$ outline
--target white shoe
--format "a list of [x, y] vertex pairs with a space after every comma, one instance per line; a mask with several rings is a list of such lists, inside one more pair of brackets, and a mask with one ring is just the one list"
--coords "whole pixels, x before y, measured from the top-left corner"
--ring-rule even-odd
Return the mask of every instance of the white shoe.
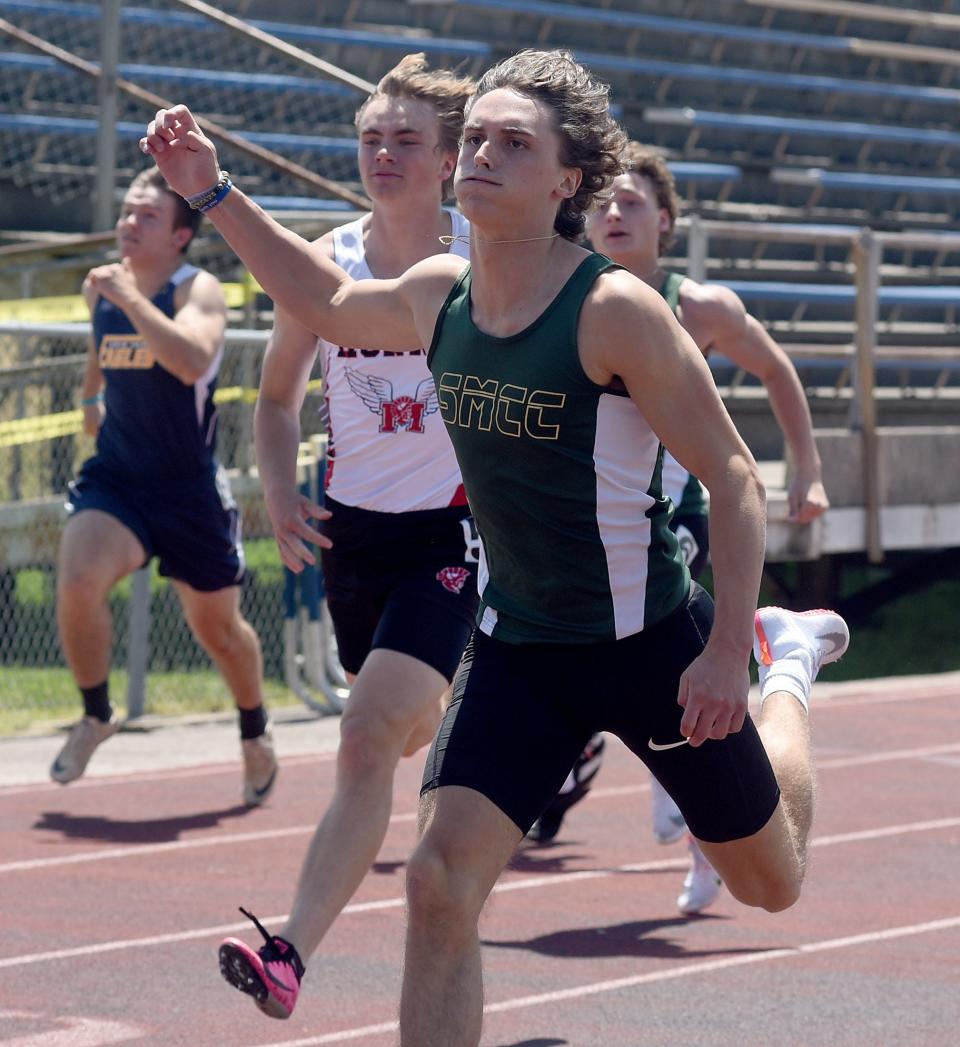
[[837, 661], [847, 650], [849, 643], [849, 629], [841, 616], [831, 610], [816, 610], [799, 613], [776, 607], [758, 609], [755, 615], [755, 631], [754, 654], [758, 665], [762, 698], [777, 689], [792, 692], [806, 706], [811, 686], [822, 665]]
[[650, 779], [651, 789], [651, 807], [654, 839], [661, 844], [669, 844], [678, 841], [686, 831], [685, 819], [674, 801], [655, 777], [651, 775]]
[[84, 716], [72, 726], [68, 739], [51, 765], [50, 775], [53, 780], [63, 784], [71, 782], [82, 776], [93, 753], [100, 744], [115, 733], [120, 728], [120, 722], [114, 714], [109, 722], [105, 722], [95, 717]]
[[273, 744], [272, 732], [269, 726], [264, 734], [255, 738], [242, 740], [241, 744], [244, 766], [243, 800], [247, 806], [257, 806], [265, 802], [274, 786], [278, 767]]
[[689, 915], [699, 913], [711, 905], [718, 898], [722, 885], [721, 879], [703, 853], [696, 841], [690, 836], [689, 846], [691, 857], [691, 866], [684, 881], [682, 891], [677, 899], [677, 907], [682, 914]]

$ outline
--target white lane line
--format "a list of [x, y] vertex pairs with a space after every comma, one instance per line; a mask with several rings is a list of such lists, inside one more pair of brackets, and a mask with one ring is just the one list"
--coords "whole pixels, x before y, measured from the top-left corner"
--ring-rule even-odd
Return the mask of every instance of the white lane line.
[[[211, 846], [263, 841], [309, 834], [316, 830], [316, 823], [242, 833], [235, 833], [193, 839], [172, 841], [131, 847], [119, 847], [79, 853], [52, 858], [28, 859], [0, 864], [0, 873], [19, 872], [79, 864], [103, 860], [115, 860], [174, 851], [187, 850]], [[414, 812], [391, 814], [390, 823], [412, 822], [417, 818]]]
[[80, 1017], [61, 1017], [52, 1019], [48, 1015], [19, 1011], [2, 1011], [0, 1015], [0, 1020], [28, 1020], [47, 1022], [54, 1021], [58, 1027], [38, 1034], [30, 1034], [2, 1040], [3, 1047], [103, 1047], [142, 1038], [147, 1032], [145, 1028], [127, 1023]]
[[843, 843], [882, 839], [887, 837], [917, 832], [934, 831], [938, 829], [952, 828], [960, 825], [960, 818], [951, 818], [935, 819], [922, 822], [906, 823], [867, 830], [821, 836], [811, 840], [811, 846], [827, 846]]
[[[244, 833], [235, 833], [177, 841], [104, 849], [48, 858], [26, 859], [0, 864], [0, 874], [39, 870], [92, 862], [134, 858], [167, 852], [225, 845], [248, 843], [314, 833], [316, 824], [310, 824]], [[960, 753], [960, 742], [915, 749], [905, 749], [818, 760], [817, 770], [833, 769], [902, 760], [919, 759], [947, 754]], [[636, 785], [592, 789], [589, 797], [594, 800], [638, 794], [649, 790], [649, 783], [643, 782]], [[416, 819], [414, 811], [391, 815], [391, 823], [409, 822]]]
[[901, 693], [881, 694], [866, 693], [818, 698], [815, 689], [812, 695], [811, 704], [817, 713], [831, 709], [867, 705], [880, 705], [898, 702], [955, 700], [960, 696], [960, 688], [952, 687], [948, 689], [934, 690], [912, 690]]
[[[787, 959], [794, 959], [822, 952], [866, 945], [960, 927], [960, 915], [923, 923], [883, 929], [852, 936], [816, 941], [789, 948], [774, 949], [711, 961], [679, 965], [644, 974], [569, 987], [565, 989], [487, 1004], [483, 1010], [487, 1015], [551, 1004], [633, 988], [640, 985], [689, 977], [742, 966], [754, 965]], [[371, 1036], [396, 1032], [400, 1026], [396, 1020], [322, 1035], [261, 1045], [261, 1047], [319, 1047], [324, 1044], [339, 1043]]]
[[[86, 789], [156, 782], [167, 782], [199, 777], [204, 777], [235, 772], [241, 766], [240, 759], [231, 759], [215, 764], [203, 764], [150, 772], [133, 771], [98, 777], [85, 777], [68, 785], [71, 793]], [[63, 793], [65, 786], [52, 782], [39, 782], [25, 785], [0, 786], [0, 800], [19, 795], [51, 793]], [[335, 760], [336, 751], [326, 751], [284, 756], [281, 752], [282, 766], [287, 767], [300, 766]]]
[[960, 743], [948, 743], [943, 745], [931, 746], [915, 749], [887, 750], [850, 756], [817, 760], [815, 766], [816, 770], [852, 767], [908, 759], [922, 759], [935, 756], [960, 752]]
[[[169, 944], [220, 936], [249, 928], [247, 920], [234, 923], [212, 926], [186, 931], [134, 939], [127, 939], [0, 959], [0, 969], [17, 968], [45, 962]], [[686, 869], [689, 865], [687, 858], [679, 858], [628, 864], [614, 867], [517, 879], [499, 883], [494, 888], [493, 894], [509, 893], [515, 891], [564, 886], [583, 881], [599, 879], [625, 874]], [[810, 841], [809, 847], [829, 846], [960, 826], [960, 817], [910, 823], [815, 838]], [[405, 902], [403, 896], [368, 902], [350, 904], [341, 911], [343, 915], [404, 908]], [[266, 925], [286, 922], [288, 913], [260, 920]]]

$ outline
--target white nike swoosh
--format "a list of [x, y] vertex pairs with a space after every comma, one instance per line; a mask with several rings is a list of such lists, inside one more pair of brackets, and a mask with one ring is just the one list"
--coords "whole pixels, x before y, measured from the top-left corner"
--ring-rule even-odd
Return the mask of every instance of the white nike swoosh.
[[688, 744], [689, 739], [683, 739], [676, 742], [664, 744], [658, 744], [651, 738], [648, 742], [649, 748], [654, 751], [662, 751], [667, 750]]

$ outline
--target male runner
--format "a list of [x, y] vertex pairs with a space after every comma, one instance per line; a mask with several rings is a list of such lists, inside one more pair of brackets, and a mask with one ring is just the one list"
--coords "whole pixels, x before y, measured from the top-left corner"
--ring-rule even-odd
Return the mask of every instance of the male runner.
[[[846, 647], [846, 629], [839, 616], [754, 612], [764, 552], [764, 494], [755, 464], [724, 409], [703, 356], [656, 292], [611, 262], [576, 245], [587, 209], [621, 169], [623, 135], [609, 114], [607, 91], [565, 52], [531, 51], [503, 61], [483, 76], [467, 111], [456, 179], [457, 197], [472, 226], [470, 265], [444, 255], [421, 261], [397, 279], [356, 281], [256, 208], [219, 170], [215, 150], [184, 106], [158, 112], [141, 143], [182, 195], [216, 202], [211, 219], [271, 295], [308, 327], [341, 344], [402, 348], [430, 345], [428, 360], [483, 544], [478, 621], [425, 772], [421, 811], [423, 836], [407, 867], [408, 926], [400, 1023], [405, 1047], [477, 1045], [483, 1016], [478, 916], [502, 869], [595, 730], [617, 733], [663, 781], [734, 895], [775, 912], [798, 900], [814, 794], [805, 701], [818, 667]], [[667, 521], [671, 507], [660, 486], [661, 438], [711, 491], [716, 605], [691, 580]], [[303, 971], [292, 944], [274, 936], [264, 963], [275, 981], [289, 983]], [[748, 660], [753, 643], [765, 667], [758, 723], [747, 717]], [[324, 515], [318, 506], [304, 506], [291, 528], [293, 550], [324, 539], [305, 517]]]
[[[586, 232], [594, 247], [658, 291], [706, 357], [714, 350], [762, 380], [782, 431], [794, 467], [787, 494], [791, 520], [806, 524], [824, 513], [829, 504], [821, 479], [821, 468], [806, 397], [790, 359], [730, 289], [717, 285], [702, 285], [683, 275], [664, 271], [659, 259], [672, 242], [680, 204], [672, 175], [663, 157], [631, 141], [626, 150], [626, 171], [614, 179], [612, 195], [588, 218]], [[677, 509], [671, 523], [694, 581], [698, 580], [707, 564], [709, 550], [708, 503], [704, 487], [668, 451], [664, 451], [663, 488]], [[676, 904], [682, 913], [697, 913], [713, 903], [720, 891], [720, 880], [694, 839], [690, 837], [691, 866]], [[660, 843], [672, 843], [686, 831], [682, 815], [656, 778], [650, 777], [654, 836]], [[583, 787], [575, 793], [561, 791], [532, 830], [541, 841], [555, 837], [565, 813], [587, 790]], [[584, 766], [594, 753], [590, 746], [579, 760]], [[596, 758], [588, 764], [596, 775]]]
[[[476, 611], [477, 546], [460, 475], [422, 347], [404, 353], [319, 341], [329, 441], [324, 533], [333, 546], [322, 550], [323, 573], [341, 661], [353, 686], [342, 717], [335, 793], [308, 849], [291, 915], [280, 932], [306, 962], [366, 874], [385, 838], [391, 809], [394, 773], [401, 755], [411, 755], [432, 740], [442, 714], [442, 703], [470, 635]], [[468, 257], [469, 228], [463, 216], [442, 206], [453, 179], [465, 105], [474, 82], [443, 71], [427, 71], [424, 55], [409, 55], [384, 77], [357, 112], [358, 162], [363, 186], [374, 206], [371, 214], [321, 237], [316, 248], [357, 280], [395, 278], [419, 261], [444, 250], [439, 237], [456, 237], [449, 251], [462, 258]], [[294, 482], [300, 413], [309, 372], [318, 354], [318, 338], [280, 308], [263, 369], [256, 418], [257, 455], [268, 508], [284, 563], [297, 572], [304, 563], [295, 526], [303, 504]], [[268, 975], [257, 952], [232, 937], [220, 947], [223, 977], [244, 990], [257, 986], [269, 1014], [294, 1005], [266, 992]]]
[[224, 472], [214, 457], [217, 416], [213, 396], [222, 355], [226, 313], [223, 292], [216, 277], [185, 262], [185, 255], [200, 219], [153, 169], [138, 174], [126, 193], [116, 228], [121, 262], [91, 269], [82, 288], [92, 315], [92, 340], [81, 391], [85, 431], [97, 437], [97, 449], [71, 485], [67, 506], [70, 516], [61, 540], [57, 578], [59, 631], [66, 658], [82, 695], [84, 712], [51, 767], [51, 778], [65, 785], [82, 775], [94, 750], [120, 727], [107, 691], [113, 625], [107, 600], [110, 590], [123, 578], [158, 556], [161, 574], [170, 577], [191, 630], [222, 673], [238, 707], [244, 771], [243, 798], [248, 805], [261, 805], [273, 787], [277, 766], [262, 694], [262, 659], [258, 637], [240, 613], [240, 584], [244, 570], [239, 515]]

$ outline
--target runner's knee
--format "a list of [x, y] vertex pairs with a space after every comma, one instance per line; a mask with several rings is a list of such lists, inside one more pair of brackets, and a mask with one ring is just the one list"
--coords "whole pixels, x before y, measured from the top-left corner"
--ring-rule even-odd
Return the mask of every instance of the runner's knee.
[[779, 873], [752, 868], [739, 875], [728, 878], [725, 882], [732, 895], [743, 904], [760, 908], [772, 913], [783, 911], [789, 908], [798, 901], [801, 893], [801, 876], [796, 872], [787, 872]]
[[433, 845], [428, 834], [421, 842], [408, 863], [406, 881], [406, 894], [411, 922], [426, 928], [447, 928], [461, 924], [474, 925], [484, 901], [478, 887], [466, 869], [458, 866], [442, 849]]
[[78, 558], [71, 557], [61, 562], [57, 576], [57, 593], [61, 605], [78, 606], [87, 606], [91, 603], [105, 598], [112, 584], [112, 579], [104, 575], [97, 565], [86, 562]]
[[368, 780], [371, 776], [386, 773], [392, 774], [401, 750], [404, 736], [392, 722], [375, 710], [367, 709], [359, 713], [352, 713], [349, 707], [342, 717], [338, 758], [338, 770], [341, 776], [346, 776], [351, 779]]
[[232, 659], [252, 640], [257, 643], [255, 633], [245, 620], [238, 615], [226, 617], [200, 614], [192, 623], [193, 630], [198, 640], [213, 659], [218, 662]]

